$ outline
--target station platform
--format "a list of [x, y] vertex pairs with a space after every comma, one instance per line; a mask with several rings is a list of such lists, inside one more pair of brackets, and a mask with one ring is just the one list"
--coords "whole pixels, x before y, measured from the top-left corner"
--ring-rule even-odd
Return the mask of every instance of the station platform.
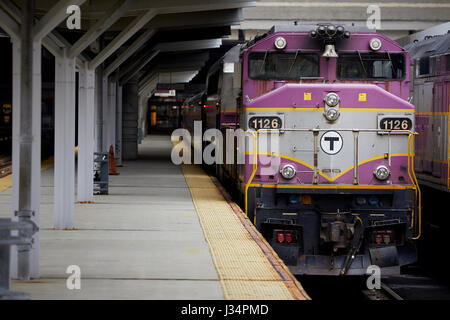
[[[170, 162], [171, 143], [170, 136], [152, 135], [145, 138], [139, 148], [139, 160], [125, 161], [119, 169], [120, 175], [110, 176], [109, 195], [95, 195], [95, 204], [75, 204], [75, 230], [53, 230], [53, 167], [42, 171], [41, 187], [40, 266], [41, 278], [30, 281], [12, 281], [11, 290], [29, 293], [32, 299], [170, 299], [287, 299], [308, 300], [308, 296], [299, 283], [220, 185], [199, 167], [190, 165], [176, 166]], [[66, 289], [66, 270], [69, 265], [78, 265], [81, 270], [81, 290]], [[0, 217], [9, 217], [11, 210], [11, 188], [0, 192]]]

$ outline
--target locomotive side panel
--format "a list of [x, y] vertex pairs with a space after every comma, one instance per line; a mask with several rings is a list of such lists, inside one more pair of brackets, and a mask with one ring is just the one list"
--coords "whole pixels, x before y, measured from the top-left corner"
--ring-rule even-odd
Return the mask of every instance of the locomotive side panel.
[[421, 41], [410, 45], [409, 50], [414, 61], [415, 71], [413, 79], [414, 86], [413, 101], [417, 108], [416, 129], [419, 134], [415, 143], [416, 159], [415, 168], [421, 182], [429, 186], [442, 190], [450, 191], [449, 173], [450, 169], [449, 162], [450, 142], [449, 135], [450, 74], [450, 55], [447, 42], [450, 41], [450, 34]]

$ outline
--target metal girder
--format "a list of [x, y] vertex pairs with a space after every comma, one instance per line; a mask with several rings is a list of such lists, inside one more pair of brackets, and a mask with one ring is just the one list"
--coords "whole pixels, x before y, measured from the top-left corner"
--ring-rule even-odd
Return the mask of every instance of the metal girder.
[[140, 88], [145, 86], [146, 83], [153, 77], [158, 74], [155, 70], [150, 70], [140, 81], [139, 79], [138, 85]]
[[179, 27], [188, 28], [193, 28], [199, 26], [226, 26], [240, 23], [243, 19], [242, 10], [240, 7], [235, 9], [231, 9], [215, 11], [208, 11], [180, 13], [164, 14], [159, 15], [149, 23], [148, 28], [175, 28]]
[[[153, 55], [153, 59], [155, 55], [154, 56], [154, 52], [149, 49], [150, 50], [146, 50], [146, 53], [135, 59], [131, 60], [124, 65], [111, 76], [111, 80], [113, 81], [117, 81], [119, 80], [127, 74], [131, 72], [136, 69], [136, 67], [140, 66], [146, 59]], [[123, 80], [121, 85], [122, 85], [126, 82], [123, 82]]]
[[[243, 14], [241, 8], [236, 8], [234, 9], [227, 9], [223, 10], [174, 13], [160, 14], [150, 21], [143, 29], [162, 29], [183, 28], [210, 27], [224, 26], [237, 25], [243, 22]], [[131, 19], [123, 19], [118, 21], [108, 29], [108, 31], [115, 32], [120, 32], [128, 23]], [[90, 20], [83, 19], [82, 27], [87, 26]]]
[[160, 51], [158, 50], [157, 50], [152, 53], [141, 60], [138, 60], [127, 68], [128, 72], [124, 74], [124, 78], [120, 80], [120, 84], [122, 85], [129, 81], [132, 78], [143, 68], [158, 55]]
[[[62, 49], [65, 48], [70, 49], [71, 45], [60, 33], [55, 30], [52, 33], [48, 34], [48, 36], [43, 39], [43, 43], [46, 48], [54, 55], [56, 56], [57, 54], [62, 55]], [[76, 57], [76, 64], [79, 69], [84, 67], [85, 63], [90, 61], [90, 59], [84, 55], [82, 54], [81, 54]], [[49, 46], [55, 46], [60, 49], [59, 50], [53, 53]]]
[[155, 87], [155, 89], [158, 82], [159, 82], [158, 75], [157, 73], [152, 73], [150, 78], [147, 80], [143, 86], [139, 86], [139, 88], [138, 95], [142, 95], [144, 92], [148, 91], [151, 87]]
[[[42, 41], [42, 43], [46, 49], [50, 51], [53, 55], [58, 57], [62, 56], [62, 48], [70, 48], [71, 45], [58, 31], [54, 30], [46, 36]], [[0, 6], [4, 8], [16, 21], [20, 28], [21, 18], [21, 13], [19, 8], [10, 0], [0, 0]], [[90, 59], [81, 54], [77, 58], [76, 62], [78, 67], [81, 67], [84, 62], [88, 62]], [[36, 21], [38, 19], [33, 19]]]
[[95, 23], [69, 50], [69, 56], [74, 57], [78, 55], [94, 41], [121, 17], [129, 8], [132, 0], [119, 0], [108, 10], [106, 14]]
[[166, 54], [161, 57], [158, 61], [158, 64], [161, 65], [168, 64], [172, 65], [181, 64], [185, 65], [185, 64], [201, 62], [205, 63], [209, 58], [209, 52], [201, 52], [199, 53], [191, 53], [183, 54], [185, 53], [179, 54], [180, 53], [174, 54]]
[[34, 27], [33, 32], [33, 37], [36, 39], [42, 39], [64, 20], [67, 16], [67, 7], [71, 5], [79, 5], [83, 4], [86, 0], [60, 0], [44, 15]]
[[112, 54], [140, 29], [144, 26], [154, 17], [159, 13], [154, 10], [150, 10], [143, 13], [134, 19], [118, 36], [113, 39], [113, 41], [106, 46], [89, 64], [89, 69], [95, 69], [99, 65]]
[[181, 71], [196, 70], [200, 69], [204, 66], [206, 62], [198, 62], [184, 61], [186, 62], [182, 62], [171, 64], [158, 64], [155, 69], [159, 72], [163, 72], [168, 71], [170, 72], [174, 70]]
[[192, 70], [176, 72], [163, 73], [159, 73], [159, 77], [158, 78], [159, 82], [164, 82], [177, 83], [188, 82], [198, 73], [199, 69], [195, 69], [197, 70]]
[[[200, 11], [220, 10], [237, 8], [248, 7], [256, 6], [256, 1], [226, 0], [228, 1], [218, 0], [214, 1], [210, 0], [192, 0], [188, 1], [172, 0], [166, 0], [159, 2], [151, 2], [150, 6], [155, 9], [159, 9], [161, 13], [189, 12]], [[137, 0], [136, 6], [136, 10], [142, 10], [149, 7], [149, 0]]]
[[123, 52], [104, 70], [104, 75], [108, 76], [113, 72], [124, 62], [140, 48], [155, 34], [156, 30], [149, 29], [146, 31]]
[[[134, 16], [143, 11], [154, 9], [165, 10], [160, 13], [181, 12], [205, 11], [214, 10], [222, 10], [227, 9], [249, 7], [256, 6], [257, 1], [239, 0], [229, 0], [225, 1], [221, 0], [168, 0], [160, 1], [136, 0], [127, 14], [127, 16]], [[103, 16], [110, 6], [111, 0], [96, 0], [94, 1], [89, 1], [83, 8], [83, 17], [90, 19], [97, 19]], [[37, 11], [41, 13], [49, 10], [54, 5], [54, 0], [38, 0]]]
[[20, 27], [18, 23], [13, 19], [2, 9], [0, 9], [0, 25], [11, 37], [16, 39], [20, 39]]
[[206, 40], [185, 41], [175, 42], [160, 43], [154, 47], [156, 50], [160, 50], [162, 52], [187, 51], [206, 49], [219, 48], [222, 43], [222, 39], [208, 39]]

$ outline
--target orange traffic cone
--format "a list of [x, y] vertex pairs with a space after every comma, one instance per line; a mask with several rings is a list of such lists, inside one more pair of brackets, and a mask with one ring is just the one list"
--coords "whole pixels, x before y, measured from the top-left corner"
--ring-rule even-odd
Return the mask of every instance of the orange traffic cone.
[[112, 145], [110, 146], [109, 157], [109, 175], [118, 175], [120, 174], [117, 170], [115, 163], [114, 154], [114, 150]]

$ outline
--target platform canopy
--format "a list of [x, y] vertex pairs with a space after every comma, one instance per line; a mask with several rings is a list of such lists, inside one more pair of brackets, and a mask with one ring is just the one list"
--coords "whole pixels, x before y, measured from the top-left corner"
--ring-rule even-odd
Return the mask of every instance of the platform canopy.
[[[231, 35], [231, 25], [238, 25], [243, 19], [242, 8], [255, 6], [256, 1], [234, 0], [163, 0], [157, 1], [135, 0], [0, 0], [0, 34], [10, 35], [13, 45], [13, 210], [15, 219], [33, 221], [39, 226], [40, 193], [41, 107], [41, 46], [45, 47], [55, 58], [55, 124], [54, 227], [58, 229], [74, 229], [74, 209], [75, 197], [80, 202], [93, 202], [93, 152], [107, 152], [113, 148], [117, 163], [121, 162], [123, 154], [137, 153], [137, 142], [138, 130], [145, 128], [146, 102], [160, 83], [187, 83], [200, 73], [210, 59], [212, 50], [221, 50], [224, 37]], [[39, 233], [36, 233], [31, 251], [21, 250], [19, 254], [13, 253], [12, 274], [20, 278], [39, 277]], [[78, 148], [77, 193], [75, 189], [75, 140], [76, 124], [78, 135]], [[18, 267], [13, 265], [18, 259]]]

